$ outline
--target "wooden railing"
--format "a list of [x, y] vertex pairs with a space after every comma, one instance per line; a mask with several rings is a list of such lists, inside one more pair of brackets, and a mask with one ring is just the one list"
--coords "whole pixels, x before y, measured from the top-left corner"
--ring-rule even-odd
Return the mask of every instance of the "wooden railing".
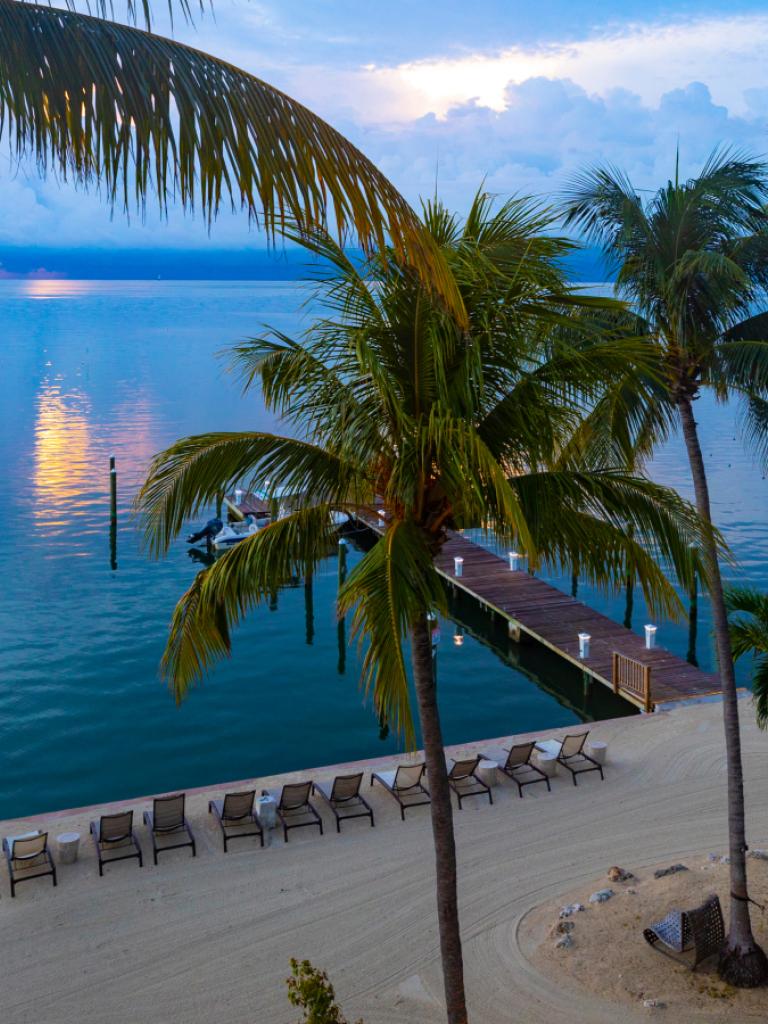
[[643, 663], [614, 651], [612, 657], [612, 681], [614, 693], [624, 694], [635, 700], [640, 700], [645, 711], [650, 713], [653, 708], [651, 693], [651, 666]]

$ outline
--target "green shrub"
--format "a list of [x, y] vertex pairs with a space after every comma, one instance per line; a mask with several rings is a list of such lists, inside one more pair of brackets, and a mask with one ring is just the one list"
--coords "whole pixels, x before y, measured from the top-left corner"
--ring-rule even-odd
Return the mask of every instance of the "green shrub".
[[[314, 968], [308, 960], [300, 962], [292, 958], [290, 962], [292, 976], [287, 979], [288, 997], [291, 1004], [302, 1009], [304, 1013], [299, 1024], [347, 1024], [347, 1020], [336, 1002], [334, 989], [325, 971]], [[361, 1019], [356, 1024], [365, 1024]]]

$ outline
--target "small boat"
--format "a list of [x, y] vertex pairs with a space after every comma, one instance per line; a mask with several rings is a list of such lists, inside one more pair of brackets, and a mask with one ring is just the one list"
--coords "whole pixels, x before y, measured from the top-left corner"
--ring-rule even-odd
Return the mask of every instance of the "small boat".
[[260, 526], [254, 517], [247, 515], [242, 522], [225, 523], [220, 530], [212, 539], [213, 546], [218, 549], [227, 548], [259, 532]]

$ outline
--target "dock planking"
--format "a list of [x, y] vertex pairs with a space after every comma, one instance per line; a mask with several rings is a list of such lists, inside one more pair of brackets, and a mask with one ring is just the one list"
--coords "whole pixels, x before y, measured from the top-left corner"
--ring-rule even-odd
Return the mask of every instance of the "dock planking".
[[[614, 651], [651, 668], [651, 698], [654, 706], [713, 695], [722, 692], [717, 674], [704, 672], [661, 646], [647, 649], [642, 637], [585, 604], [525, 570], [511, 571], [506, 560], [452, 531], [436, 562], [438, 570], [448, 582], [507, 619], [524, 633], [546, 646], [603, 685], [613, 690], [612, 673]], [[586, 660], [579, 657], [578, 635], [581, 631], [590, 634], [590, 656]], [[382, 525], [374, 514], [360, 514], [360, 520], [380, 533]], [[463, 558], [462, 577], [454, 575], [454, 560], [457, 556]], [[642, 708], [643, 701], [623, 689], [621, 695]]]

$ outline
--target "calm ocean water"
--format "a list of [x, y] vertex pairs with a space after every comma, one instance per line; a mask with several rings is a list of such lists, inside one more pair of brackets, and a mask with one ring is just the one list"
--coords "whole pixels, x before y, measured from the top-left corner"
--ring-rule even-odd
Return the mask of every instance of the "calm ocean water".
[[[275, 606], [261, 608], [236, 632], [233, 655], [178, 708], [156, 674], [172, 606], [199, 569], [181, 539], [162, 562], [144, 556], [129, 506], [152, 454], [181, 435], [215, 429], [270, 428], [273, 421], [254, 397], [244, 399], [214, 353], [270, 323], [290, 332], [297, 327], [302, 293], [294, 283], [0, 281], [0, 337], [4, 369], [0, 381], [0, 511], [3, 527], [0, 549], [0, 818], [388, 753], [399, 748], [394, 737], [381, 738], [377, 721], [358, 688], [359, 654], [342, 642], [335, 617], [336, 563], [331, 559], [315, 577], [310, 603], [303, 585], [280, 592]], [[606, 693], [583, 694], [579, 675], [536, 648], [517, 648], [470, 606], [454, 609], [466, 637], [461, 647], [453, 644], [454, 622], [444, 622], [437, 664], [446, 741], [467, 741], [514, 731], [537, 730], [621, 713], [623, 706]], [[734, 415], [705, 399], [698, 406], [717, 517], [739, 562], [730, 575], [764, 585], [768, 563], [767, 484], [737, 442]], [[691, 494], [680, 443], [673, 442], [655, 459], [655, 476]], [[119, 472], [118, 566], [110, 567], [108, 483], [109, 453], [116, 454]], [[660, 623], [660, 641], [684, 656], [689, 642], [686, 624]], [[579, 595], [622, 621], [625, 598], [597, 594], [581, 585]], [[698, 656], [703, 668], [713, 665], [706, 607], [700, 609]], [[632, 625], [639, 630], [648, 617], [637, 594]]]

